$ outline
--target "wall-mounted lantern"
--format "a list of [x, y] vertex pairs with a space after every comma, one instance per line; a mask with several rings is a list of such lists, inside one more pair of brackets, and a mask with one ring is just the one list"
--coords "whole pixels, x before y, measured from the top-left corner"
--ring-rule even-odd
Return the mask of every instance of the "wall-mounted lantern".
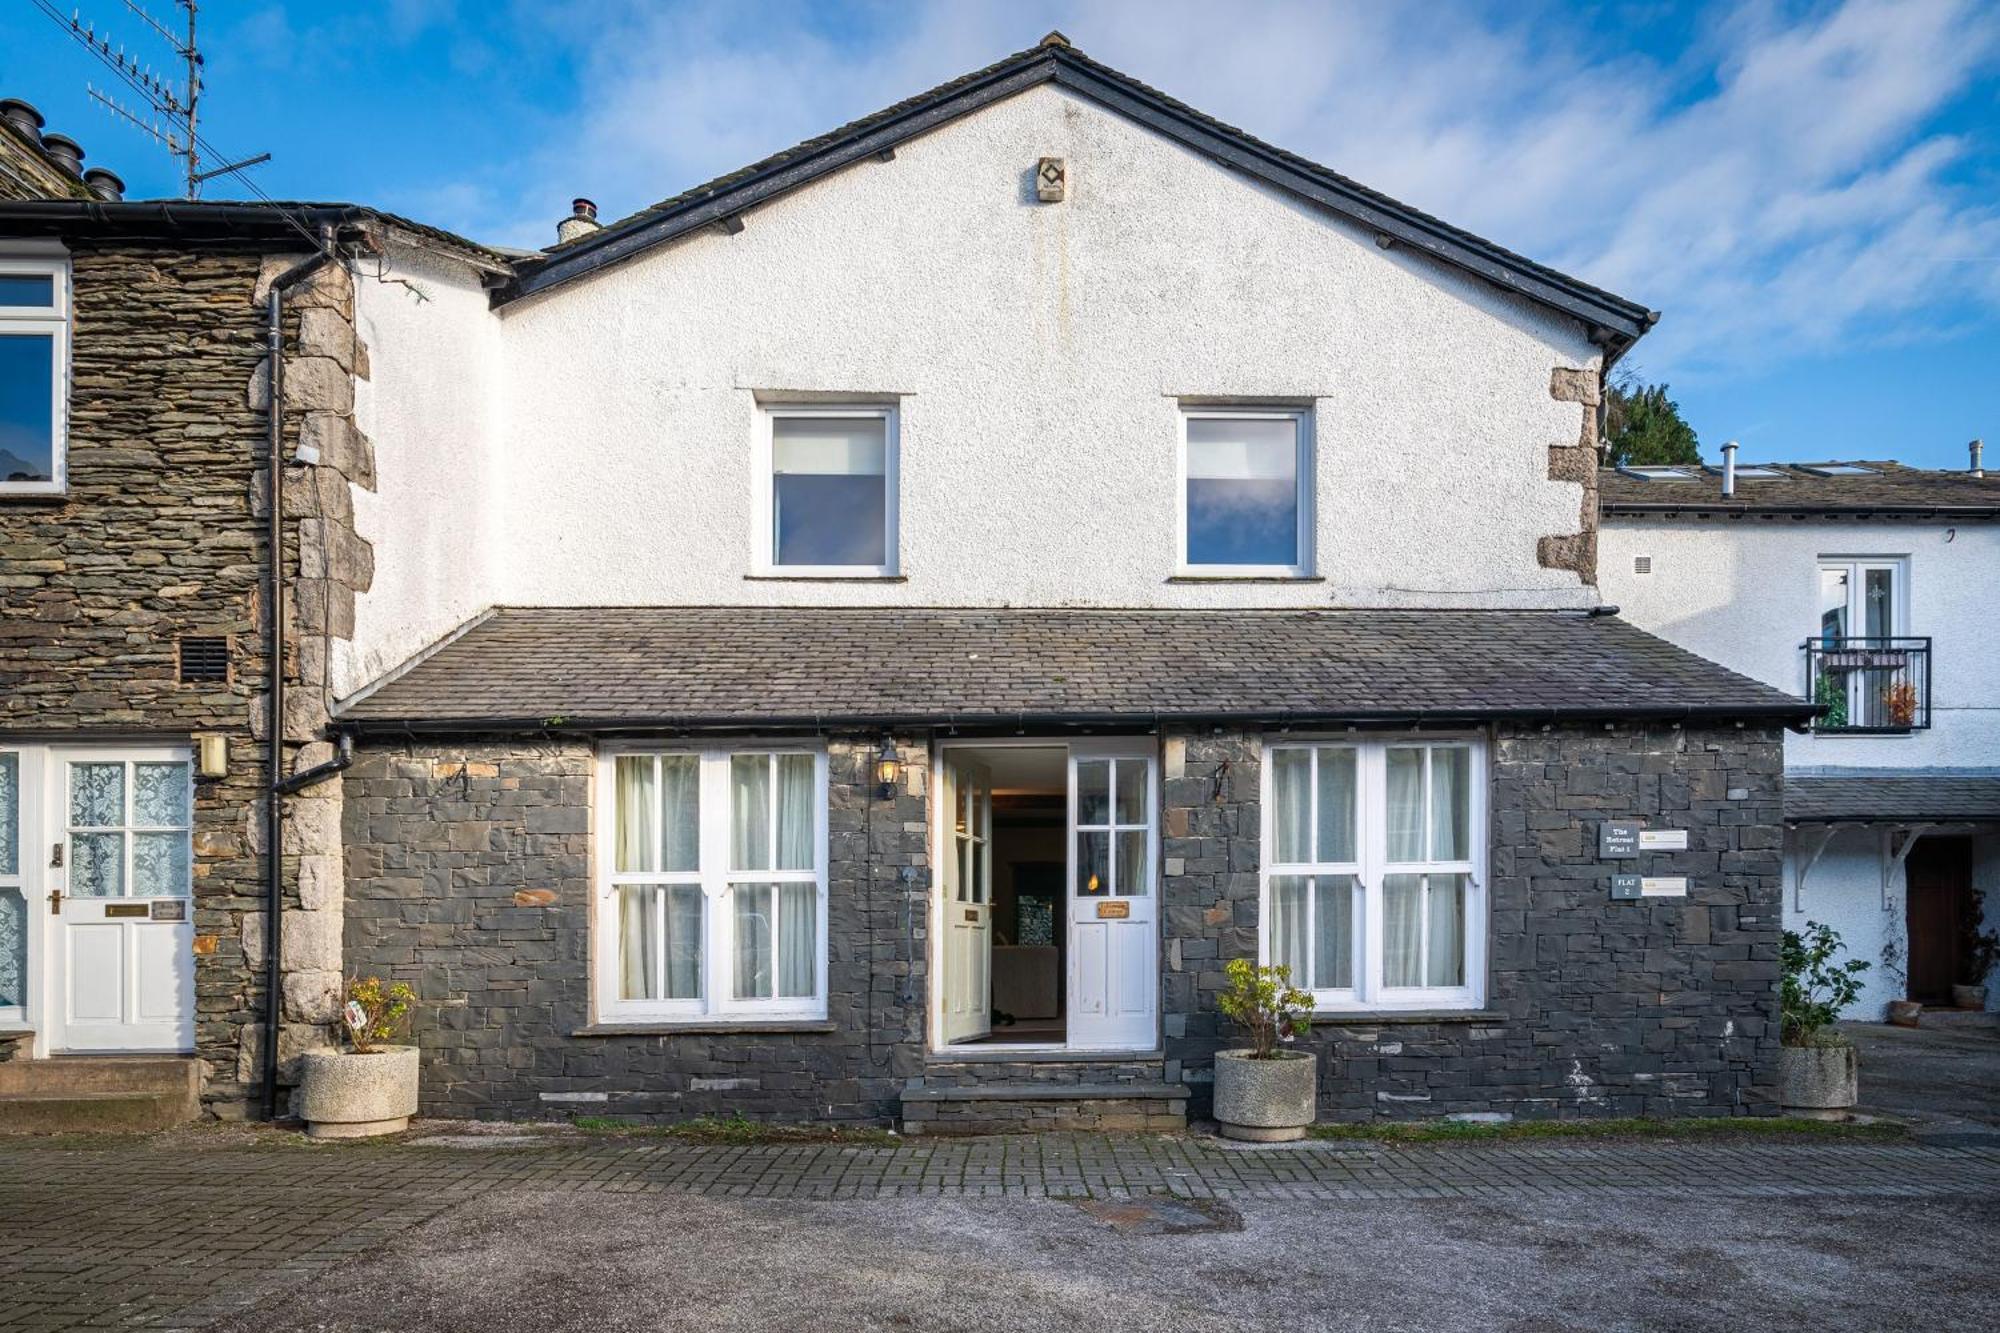
[[198, 733], [193, 738], [196, 750], [196, 778], [203, 780], [218, 780], [227, 776], [228, 766], [227, 736], [221, 733]]
[[891, 736], [885, 732], [875, 763], [875, 775], [881, 799], [894, 799], [901, 769], [900, 759]]

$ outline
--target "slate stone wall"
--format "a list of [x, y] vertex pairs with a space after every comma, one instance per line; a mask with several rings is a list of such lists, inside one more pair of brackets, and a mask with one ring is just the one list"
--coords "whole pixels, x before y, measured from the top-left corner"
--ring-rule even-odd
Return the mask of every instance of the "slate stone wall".
[[[74, 300], [67, 496], [0, 498], [0, 736], [37, 741], [185, 740], [200, 731], [223, 734], [231, 757], [226, 778], [197, 784], [194, 815], [196, 1053], [204, 1065], [204, 1101], [214, 1115], [241, 1116], [254, 1106], [261, 1087], [266, 929], [263, 817], [266, 653], [264, 596], [265, 284], [298, 258], [251, 251], [76, 244], [70, 254]], [[286, 469], [287, 566], [296, 582], [287, 625], [288, 765], [295, 771], [332, 755], [324, 739], [326, 637], [350, 632], [352, 592], [373, 574], [351, 537], [350, 477], [373, 478], [364, 443], [336, 429], [352, 399], [327, 385], [366, 368], [352, 337], [350, 275], [336, 266], [288, 297], [288, 363], [307, 369], [286, 391], [286, 442], [340, 442]], [[338, 784], [309, 792], [291, 805], [286, 830], [286, 1018], [281, 1055], [320, 1043], [338, 1001]], [[222, 636], [229, 641], [229, 679], [185, 686], [177, 680], [180, 636]]]
[[878, 737], [834, 739], [829, 747], [829, 1015], [815, 1030], [662, 1031], [616, 1036], [576, 1035], [589, 1026], [594, 750], [586, 740], [498, 741], [367, 750], [345, 776], [346, 945], [349, 970], [408, 980], [421, 996], [415, 1038], [424, 1052], [422, 1106], [425, 1114], [521, 1119], [600, 1115], [666, 1120], [731, 1113], [782, 1120], [889, 1121], [896, 1115], [903, 1081], [919, 1072], [926, 984], [923, 937], [929, 881], [925, 803], [929, 771], [923, 745], [903, 745], [903, 783], [894, 799], [880, 799], [872, 776]]
[[[1782, 739], [1777, 728], [1558, 727], [1547, 730], [1502, 727], [1491, 735], [1490, 955], [1486, 1010], [1437, 1022], [1375, 1016], [1315, 1024], [1322, 1118], [1349, 1119], [1499, 1112], [1524, 1117], [1773, 1113], [1778, 1039]], [[1255, 735], [1184, 733], [1167, 737], [1163, 812], [1167, 877], [1165, 967], [1167, 1053], [1197, 1085], [1212, 1077], [1212, 1053], [1224, 1040], [1214, 1005], [1225, 959], [1257, 953], [1260, 746]], [[1690, 850], [1613, 864], [1596, 857], [1597, 824], [1610, 818], [1690, 830]], [[1688, 898], [1614, 903], [1608, 889], [1614, 869], [1690, 877]]]

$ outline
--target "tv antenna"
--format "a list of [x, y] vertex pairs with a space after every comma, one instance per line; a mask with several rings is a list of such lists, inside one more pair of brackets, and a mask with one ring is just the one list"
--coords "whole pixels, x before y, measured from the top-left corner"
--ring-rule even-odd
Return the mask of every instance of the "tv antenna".
[[181, 163], [186, 199], [197, 199], [203, 183], [271, 160], [268, 152], [203, 170], [202, 151], [210, 146], [198, 134], [198, 109], [204, 89], [202, 56], [196, 41], [197, 0], [170, 0], [185, 25], [174, 28], [153, 15], [136, 0], [123, 0], [124, 6], [170, 48], [181, 69], [179, 79], [159, 73], [108, 35], [102, 35], [75, 10], [65, 19], [51, 0], [33, 0], [36, 7], [70, 34], [121, 81], [139, 103], [138, 110], [126, 105], [110, 92], [86, 84], [88, 95], [118, 118], [153, 138]]

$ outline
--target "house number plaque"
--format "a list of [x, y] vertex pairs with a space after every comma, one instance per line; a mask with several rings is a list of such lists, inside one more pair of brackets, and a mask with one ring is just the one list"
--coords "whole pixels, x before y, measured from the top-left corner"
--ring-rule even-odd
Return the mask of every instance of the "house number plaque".
[[1097, 903], [1096, 908], [1096, 915], [1098, 919], [1124, 919], [1130, 916], [1130, 904], [1122, 901], [1110, 900]]
[[103, 916], [107, 919], [130, 918], [146, 918], [149, 913], [149, 905], [142, 903], [120, 903], [106, 905]]

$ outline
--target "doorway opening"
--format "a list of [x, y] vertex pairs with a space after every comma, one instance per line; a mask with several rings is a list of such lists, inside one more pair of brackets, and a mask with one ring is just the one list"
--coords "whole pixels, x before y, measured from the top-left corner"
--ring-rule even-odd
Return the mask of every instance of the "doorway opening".
[[1972, 945], [1979, 929], [1972, 883], [1972, 842], [1968, 836], [1923, 836], [1906, 859], [1907, 998], [1938, 1007], [1951, 1007], [1953, 985], [1969, 977]]
[[[958, 937], [946, 967], [962, 988], [956, 1023], [948, 1019], [947, 1044], [1064, 1045], [1067, 1039], [1068, 916], [1065, 893], [1068, 804], [1066, 747], [1056, 745], [953, 748], [950, 815], [957, 865], [948, 869], [947, 934]], [[977, 1022], [977, 978], [988, 978], [985, 1023]]]

